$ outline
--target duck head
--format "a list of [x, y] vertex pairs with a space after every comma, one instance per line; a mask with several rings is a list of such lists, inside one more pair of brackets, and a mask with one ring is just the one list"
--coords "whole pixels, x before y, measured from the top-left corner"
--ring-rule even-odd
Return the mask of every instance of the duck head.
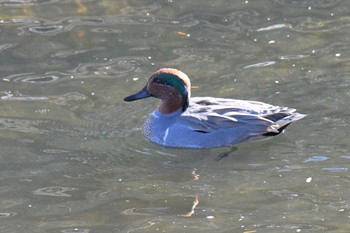
[[150, 78], [147, 84], [142, 90], [137, 93], [124, 98], [127, 102], [150, 97], [155, 97], [160, 99], [161, 103], [159, 107], [159, 111], [164, 114], [169, 114], [179, 110], [185, 111], [189, 105], [190, 91], [190, 80], [186, 74], [176, 69], [168, 68], [162, 68], [154, 73]]

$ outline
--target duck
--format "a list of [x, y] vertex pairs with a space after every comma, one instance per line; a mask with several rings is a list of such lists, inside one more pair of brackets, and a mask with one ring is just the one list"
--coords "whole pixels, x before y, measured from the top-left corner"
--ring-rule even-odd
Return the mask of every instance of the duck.
[[281, 107], [261, 102], [226, 98], [204, 97], [191, 97], [191, 83], [189, 77], [182, 71], [172, 68], [162, 68], [152, 74], [144, 88], [138, 92], [123, 99], [127, 102], [153, 97], [160, 99], [160, 104], [158, 108], [152, 112], [144, 124], [144, 135], [146, 139], [156, 144], [166, 147], [199, 149], [223, 147], [232, 147], [237, 144], [242, 142], [261, 139], [276, 136], [283, 132], [285, 128], [293, 122], [305, 117], [307, 115], [296, 112], [296, 109], [285, 107]]

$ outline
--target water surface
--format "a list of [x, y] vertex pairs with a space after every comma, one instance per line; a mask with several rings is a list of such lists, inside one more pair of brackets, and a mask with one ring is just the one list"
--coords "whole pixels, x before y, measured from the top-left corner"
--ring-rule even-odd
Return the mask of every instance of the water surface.
[[[286, 1], [282, 0], [266, 1], [107, 1], [48, 1], [0, 1], [0, 146], [0, 232], [59, 232], [63, 233], [128, 232], [350, 232], [350, 152], [349, 129], [350, 67], [350, 20], [349, 15], [350, 1]], [[194, 86], [193, 96], [213, 96], [257, 100], [295, 108], [309, 116], [289, 127], [284, 134], [269, 140], [240, 144], [229, 156], [217, 161], [217, 156], [229, 149], [193, 150], [164, 148], [145, 141], [142, 134], [142, 123], [158, 103], [154, 98], [126, 104], [122, 98], [142, 88], [150, 75], [161, 66], [179, 68], [189, 75]]]

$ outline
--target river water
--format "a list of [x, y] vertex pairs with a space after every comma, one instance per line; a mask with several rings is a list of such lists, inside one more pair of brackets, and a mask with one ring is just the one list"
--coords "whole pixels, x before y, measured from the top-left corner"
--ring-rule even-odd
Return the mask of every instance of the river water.
[[[244, 233], [267, 232], [350, 232], [350, 141], [349, 137], [350, 117], [350, 0], [290, 1], [285, 0], [211, 1], [202, 0], [134, 1], [93, 0], [89, 1], [15, 0], [0, 2], [0, 233], [26, 232], [35, 233], [186, 232]], [[157, 107], [158, 102], [155, 98], [125, 104], [123, 98], [141, 89], [152, 73], [162, 67], [174, 67], [188, 73], [194, 87], [192, 96], [210, 96], [256, 100], [295, 108], [309, 116], [288, 127], [285, 133], [272, 139], [239, 144], [236, 151], [218, 161], [217, 156], [228, 149], [194, 150], [165, 148], [145, 141], [142, 134], [142, 125], [149, 114]]]

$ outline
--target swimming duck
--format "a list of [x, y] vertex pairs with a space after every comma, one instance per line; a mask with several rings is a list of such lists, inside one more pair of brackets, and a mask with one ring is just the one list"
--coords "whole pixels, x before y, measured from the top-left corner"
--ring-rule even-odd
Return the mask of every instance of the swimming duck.
[[280, 134], [289, 124], [304, 117], [304, 114], [297, 113], [295, 109], [284, 107], [275, 106], [261, 102], [222, 98], [206, 97], [191, 97], [191, 85], [190, 80], [186, 74], [176, 69], [170, 68], [162, 68], [154, 73], [149, 79], [145, 87], [137, 93], [124, 98], [127, 102], [150, 97], [154, 97], [160, 99], [160, 106], [149, 116], [144, 125], [144, 134], [146, 138], [152, 142], [166, 147], [197, 148], [231, 147], [233, 145], [250, 140], [255, 140], [273, 136]]

